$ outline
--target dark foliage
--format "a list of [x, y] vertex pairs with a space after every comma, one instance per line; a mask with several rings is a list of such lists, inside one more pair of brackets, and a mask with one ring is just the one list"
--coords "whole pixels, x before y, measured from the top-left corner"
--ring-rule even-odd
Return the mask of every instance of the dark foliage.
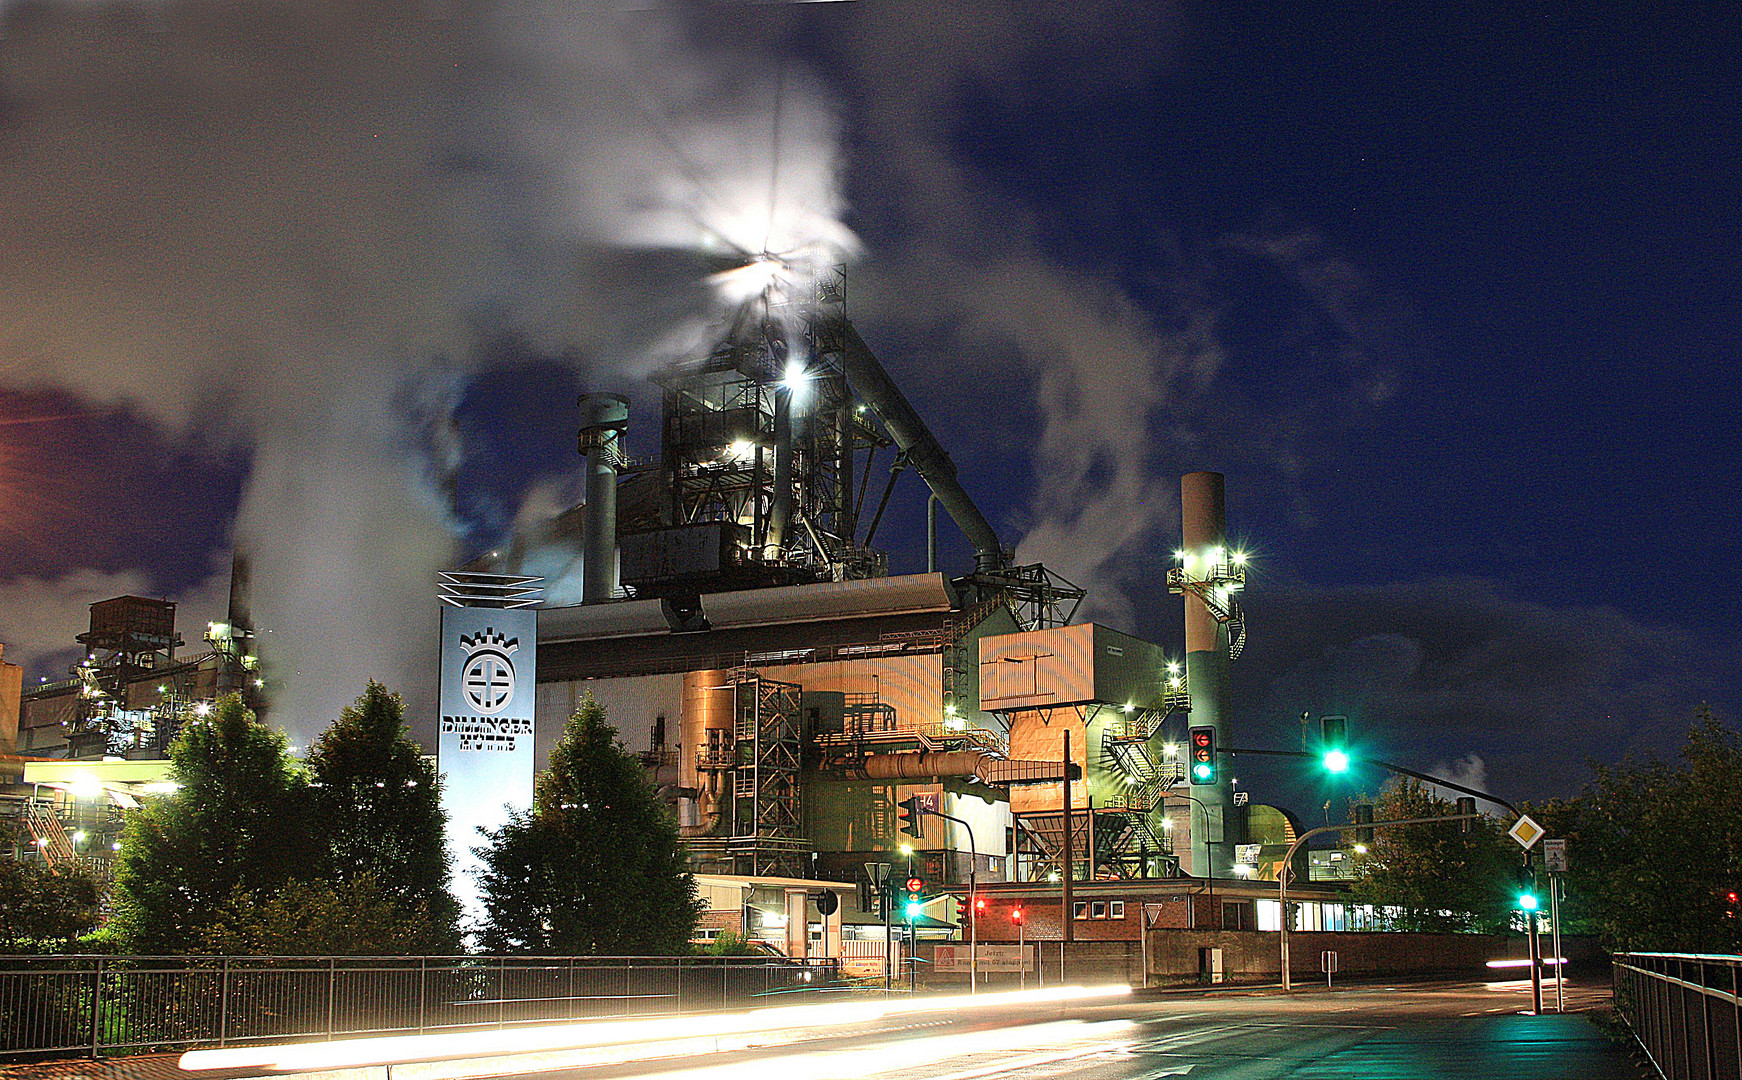
[[49, 951], [64, 948], [96, 927], [99, 916], [100, 889], [90, 874], [82, 869], [66, 866], [51, 868], [0, 858], [0, 951]]
[[487, 918], [481, 941], [487, 951], [588, 955], [667, 955], [684, 953], [701, 908], [673, 820], [662, 805], [638, 761], [620, 746], [601, 706], [589, 699], [571, 716], [546, 772], [539, 777], [533, 808], [487, 836], [490, 843], [478, 849], [484, 864], [480, 882]]
[[1540, 809], [1550, 834], [1569, 839], [1568, 899], [1574, 914], [1595, 927], [1607, 947], [1618, 949], [1734, 953], [1742, 949], [1742, 916], [1728, 894], [1742, 891], [1742, 736], [1720, 724], [1708, 709], [1700, 711], [1676, 763], [1631, 760], [1616, 766], [1592, 765], [1596, 777], [1579, 797], [1550, 803]]
[[430, 922], [427, 934], [417, 935], [440, 954], [459, 950], [458, 905], [446, 887], [451, 863], [445, 844], [445, 820], [437, 772], [406, 733], [403, 701], [372, 680], [361, 697], [314, 743], [308, 760], [314, 821], [325, 856], [325, 872], [338, 890], [367, 878], [371, 889], [407, 914], [419, 913]]
[[184, 953], [218, 922], [235, 892], [265, 893], [318, 865], [318, 849], [309, 826], [306, 779], [288, 754], [284, 736], [261, 725], [237, 695], [221, 697], [211, 715], [187, 723], [170, 747], [171, 775], [180, 788], [134, 811], [124, 832], [114, 887], [115, 926], [129, 949], [142, 954]]
[[[1387, 930], [1431, 932], [1505, 932], [1511, 924], [1516, 869], [1523, 856], [1497, 823], [1483, 818], [1466, 834], [1456, 823], [1411, 825], [1376, 829], [1365, 853], [1350, 851], [1359, 875], [1351, 888], [1351, 901], [1381, 907], [1381, 922]], [[1386, 786], [1374, 804], [1376, 821], [1455, 815], [1456, 803], [1440, 798], [1417, 780], [1402, 779]]]

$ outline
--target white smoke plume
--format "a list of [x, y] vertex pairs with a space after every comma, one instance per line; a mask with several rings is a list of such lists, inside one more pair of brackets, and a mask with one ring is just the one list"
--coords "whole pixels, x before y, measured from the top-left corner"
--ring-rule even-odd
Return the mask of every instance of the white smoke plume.
[[[128, 407], [171, 429], [247, 446], [252, 466], [235, 533], [254, 560], [254, 616], [261, 628], [277, 721], [304, 741], [375, 677], [427, 706], [433, 686], [434, 574], [456, 556], [442, 480], [455, 461], [446, 413], [463, 386], [478, 322], [509, 326], [624, 370], [700, 336], [721, 311], [709, 272], [731, 285], [837, 261], [856, 245], [838, 222], [832, 119], [796, 70], [761, 83], [730, 79], [730, 64], [705, 61], [670, 19], [577, 6], [500, 5], [477, 12], [407, 1], [363, 7], [326, 1], [189, 0], [156, 4], [16, 4], [0, 9], [0, 378], [16, 388], [68, 390], [98, 405]], [[650, 273], [622, 257], [625, 250], [718, 256], [676, 290], [641, 289]], [[40, 619], [26, 631], [43, 648], [65, 642], [63, 619]], [[136, 590], [147, 587], [142, 573], [73, 585]], [[175, 523], [138, 521], [126, 527], [166, 530]], [[8, 626], [32, 621], [0, 608]]]

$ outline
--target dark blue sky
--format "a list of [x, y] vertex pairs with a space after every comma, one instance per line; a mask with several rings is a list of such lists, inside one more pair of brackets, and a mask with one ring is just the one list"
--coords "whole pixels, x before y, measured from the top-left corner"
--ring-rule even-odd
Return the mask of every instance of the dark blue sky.
[[[1300, 709], [1350, 711], [1373, 744], [1418, 766], [1479, 767], [1505, 792], [1532, 794], [1576, 788], [1585, 757], [1673, 746], [1701, 700], [1733, 718], [1742, 702], [1741, 521], [1741, 282], [1742, 151], [1734, 121], [1742, 93], [1733, 15], [1716, 6], [1201, 5], [1123, 13], [1090, 5], [966, 7], [862, 3], [712, 11], [704, 35], [808, 69], [840, 108], [847, 222], [863, 239], [861, 325], [944, 440], [988, 513], [1013, 540], [1034, 524], [1043, 410], [1011, 332], [963, 334], [948, 276], [970, 266], [974, 292], [997, 286], [1007, 252], [1080, 281], [1164, 342], [1202, 315], [1220, 361], [1171, 376], [1130, 437], [1160, 499], [1181, 472], [1210, 467], [1228, 474], [1230, 524], [1254, 551], [1250, 649], [1237, 675], [1241, 721], [1256, 739], [1284, 742]], [[166, 436], [145, 418], [112, 413], [71, 430], [50, 422], [6, 429], [43, 498], [0, 553], [0, 577], [141, 568], [166, 593], [202, 579], [233, 515], [249, 456], [215, 440]], [[499, 536], [529, 484], [573, 469], [572, 398], [579, 389], [624, 389], [594, 365], [503, 345], [465, 393], [456, 416], [466, 449], [458, 505], [473, 545]], [[1171, 542], [1168, 506], [1117, 559], [1126, 626], [1177, 643], [1178, 604], [1154, 584]], [[917, 478], [909, 478], [884, 536], [904, 570], [924, 557]], [[8, 415], [82, 407], [62, 395], [12, 391]], [[942, 251], [936, 278], [914, 270]]]

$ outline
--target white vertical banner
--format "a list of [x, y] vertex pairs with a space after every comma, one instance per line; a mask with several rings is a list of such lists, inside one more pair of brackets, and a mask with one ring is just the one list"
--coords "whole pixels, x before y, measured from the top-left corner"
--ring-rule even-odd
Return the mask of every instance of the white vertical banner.
[[497, 829], [507, 821], [510, 811], [530, 809], [534, 787], [534, 708], [536, 693], [536, 608], [452, 607], [441, 607], [441, 661], [439, 706], [438, 767], [443, 777], [443, 803], [448, 815], [447, 844], [453, 859], [452, 888], [468, 922], [480, 921], [483, 913], [475, 874], [481, 863], [471, 850], [485, 842], [478, 829]]

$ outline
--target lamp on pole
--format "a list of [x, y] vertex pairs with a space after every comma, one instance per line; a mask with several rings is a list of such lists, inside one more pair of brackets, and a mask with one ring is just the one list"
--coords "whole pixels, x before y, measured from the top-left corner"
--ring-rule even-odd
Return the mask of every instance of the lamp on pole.
[[1478, 819], [1482, 814], [1472, 813], [1434, 817], [1403, 819], [1356, 824], [1320, 826], [1301, 834], [1288, 849], [1279, 872], [1279, 941], [1282, 987], [1286, 993], [1291, 990], [1290, 956], [1288, 935], [1290, 921], [1287, 908], [1287, 887], [1294, 856], [1307, 840], [1320, 834], [1387, 827]]
[[[1197, 805], [1202, 812], [1205, 831], [1207, 835], [1209, 819], [1207, 807], [1197, 798], [1182, 793], [1169, 791], [1164, 794], [1168, 796], [1181, 798]], [[1208, 885], [1208, 895], [1213, 909], [1214, 903], [1214, 870], [1213, 859], [1209, 859], [1204, 869]], [[1197, 846], [1194, 841], [1193, 848]]]

